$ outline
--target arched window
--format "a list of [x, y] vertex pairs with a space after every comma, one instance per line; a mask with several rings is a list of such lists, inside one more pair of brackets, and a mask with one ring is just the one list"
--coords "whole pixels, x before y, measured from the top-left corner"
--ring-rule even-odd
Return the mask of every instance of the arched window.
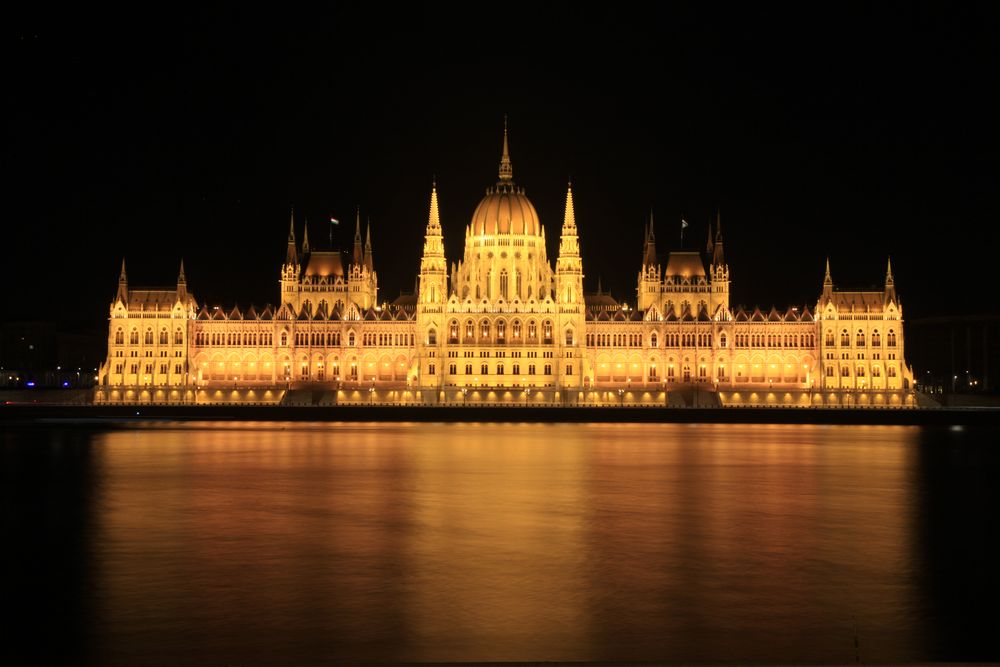
[[124, 343], [124, 333], [122, 329], [118, 328], [115, 334], [115, 344], [120, 345]]
[[500, 375], [504, 375], [504, 364], [501, 362], [497, 364], [497, 374]]
[[566, 345], [573, 345], [573, 332], [571, 329], [567, 329], [565, 333]]
[[144, 336], [144, 344], [150, 345], [153, 344], [153, 333], [152, 329], [147, 329]]
[[354, 332], [350, 332], [348, 338], [348, 346], [352, 346], [351, 347], [355, 346], [355, 334]]
[[288, 342], [288, 336], [287, 332], [282, 332], [280, 338], [280, 345], [283, 346], [287, 346]]
[[474, 338], [474, 323], [471, 319], [466, 321], [466, 330], [465, 335], [467, 340], [470, 340]]
[[490, 326], [489, 321], [484, 319], [481, 323], [480, 334], [481, 339], [488, 339], [490, 336]]
[[505, 268], [500, 273], [500, 297], [506, 300], [508, 299], [508, 274]]
[[459, 328], [457, 320], [452, 320], [449, 325], [449, 336], [450, 342], [458, 342], [458, 330]]
[[[655, 332], [650, 334], [650, 346], [653, 347], [657, 347], [658, 339], [657, 335]], [[655, 367], [653, 367], [654, 369], [655, 371]]]
[[841, 337], [841, 346], [849, 346], [850, 342], [849, 333], [847, 329], [843, 329]]
[[865, 344], [865, 337], [863, 329], [858, 329], [856, 339], [856, 345], [859, 347], [863, 347]]
[[880, 338], [880, 332], [876, 329], [872, 331], [871, 340], [871, 344], [876, 347], [881, 345]]
[[857, 367], [857, 371], [856, 373], [857, 377], [864, 377], [865, 375], [865, 370], [864, 366], [859, 366]]
[[179, 345], [183, 343], [183, 333], [182, 329], [178, 328], [175, 332], [174, 340], [174, 344]]
[[719, 346], [723, 348], [727, 347], [727, 337], [725, 333], [721, 333], [719, 339]]
[[521, 335], [521, 324], [520, 320], [515, 320], [512, 324], [512, 335], [514, 339], [520, 339]]
[[849, 377], [849, 369], [846, 365], [841, 367], [841, 376], [847, 378], [845, 377]]
[[498, 341], [503, 341], [505, 338], [506, 328], [506, 324], [504, 320], [499, 320], [496, 324], [496, 336]]
[[887, 369], [887, 373], [888, 377], [893, 378], [897, 377], [896, 376], [896, 368], [893, 366], [889, 366]]
[[520, 270], [515, 270], [515, 297], [520, 298], [522, 294], [522, 278]]
[[435, 327], [428, 330], [427, 343], [429, 345], [436, 345], [436, 331]]
[[896, 335], [893, 329], [889, 329], [887, 336], [887, 345], [890, 347], [896, 347]]
[[535, 320], [530, 320], [528, 324], [528, 338], [533, 339], [537, 338], [537, 326]]
[[159, 345], [166, 345], [168, 342], [168, 333], [166, 328], [163, 328], [159, 335]]
[[552, 322], [549, 320], [545, 320], [543, 324], [543, 337], [546, 342], [552, 342]]

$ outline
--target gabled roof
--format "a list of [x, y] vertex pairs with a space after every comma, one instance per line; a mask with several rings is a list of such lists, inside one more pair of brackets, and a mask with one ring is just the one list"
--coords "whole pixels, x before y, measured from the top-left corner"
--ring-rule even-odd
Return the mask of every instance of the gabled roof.
[[242, 313], [240, 311], [238, 307], [234, 305], [233, 309], [230, 312], [227, 317], [227, 319], [232, 320], [239, 320], [243, 319]]
[[674, 322], [679, 320], [678, 316], [674, 307], [672, 305], [665, 315], [664, 319], [669, 322]]
[[758, 307], [755, 307], [753, 312], [750, 317], [750, 321], [754, 321], [756, 322], [761, 321], [765, 321], [765, 318]]
[[705, 322], [711, 321], [711, 317], [710, 317], [706, 307], [699, 308], [698, 317], [698, 321]]
[[776, 322], [783, 321], [783, 317], [777, 310], [775, 306], [773, 306], [768, 316], [768, 321]]
[[199, 311], [197, 315], [197, 320], [210, 320], [211, 316], [206, 306], [204, 304]]
[[376, 313], [373, 308], [369, 308], [364, 314], [362, 319], [366, 321], [377, 321], [378, 317]]
[[272, 320], [274, 316], [272, 308], [269, 303], [260, 314], [259, 319], [264, 320]]
[[226, 318], [225, 314], [221, 308], [214, 309], [212, 314], [211, 319], [216, 320], [225, 320]]
[[740, 322], [745, 322], [749, 320], [749, 318], [746, 312], [742, 306], [738, 308], [738, 309], [735, 315], [735, 321]]
[[811, 312], [808, 307], [809, 306], [804, 306], [801, 312], [800, 319], [802, 321], [806, 321], [810, 322], [815, 321], [813, 316]]
[[244, 314], [244, 318], [250, 320], [254, 320], [259, 319], [258, 315], [252, 303]]
[[674, 277], [689, 278], [704, 277], [706, 273], [700, 252], [682, 251], [675, 251], [670, 253], [664, 273], [664, 277]]

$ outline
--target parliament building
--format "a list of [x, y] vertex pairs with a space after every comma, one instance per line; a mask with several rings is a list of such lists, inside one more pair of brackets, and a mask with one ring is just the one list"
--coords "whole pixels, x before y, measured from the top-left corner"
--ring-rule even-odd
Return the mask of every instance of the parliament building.
[[505, 129], [498, 179], [470, 216], [462, 259], [447, 263], [435, 185], [432, 189], [416, 294], [381, 301], [369, 230], [362, 243], [360, 218], [356, 221], [353, 252], [311, 246], [306, 229], [299, 243], [292, 215], [277, 306], [218, 308], [199, 304], [187, 285], [182, 262], [175, 286], [158, 289], [132, 289], [123, 262], [117, 292], [110, 306], [107, 359], [100, 369], [96, 403], [448, 404], [663, 406], [721, 405], [854, 406], [914, 406], [912, 369], [905, 363], [902, 310], [889, 264], [881, 291], [845, 291], [835, 288], [828, 262], [815, 307], [733, 309], [721, 222], [711, 225], [705, 251], [673, 251], [660, 263], [651, 219], [646, 230], [634, 304], [620, 302], [603, 292], [586, 293], [572, 188], [568, 187], [555, 265], [546, 254], [546, 231], [525, 191], [515, 184]]

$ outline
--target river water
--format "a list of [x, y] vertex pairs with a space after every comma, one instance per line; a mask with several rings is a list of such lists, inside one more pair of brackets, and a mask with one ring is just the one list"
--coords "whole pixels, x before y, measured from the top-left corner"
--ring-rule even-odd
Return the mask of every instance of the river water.
[[998, 431], [904, 427], [722, 425], [161, 423], [114, 430], [53, 428], [11, 429], [2, 436], [5, 606], [17, 612], [7, 625], [4, 653], [22, 662], [118, 664], [310, 664], [349, 661], [533, 661], [870, 662], [1000, 658], [997, 561]]

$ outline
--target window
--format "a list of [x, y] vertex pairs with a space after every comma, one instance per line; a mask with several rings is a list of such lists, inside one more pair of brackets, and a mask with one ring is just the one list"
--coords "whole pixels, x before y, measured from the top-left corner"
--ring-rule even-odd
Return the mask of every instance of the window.
[[488, 375], [488, 364], [482, 362], [481, 367], [481, 374], [484, 375]]
[[831, 366], [827, 366], [826, 369], [826, 376], [832, 378], [834, 374], [833, 371], [833, 367]]
[[119, 363], [115, 365], [115, 373], [118, 374], [122, 374], [123, 366], [123, 364]]
[[873, 366], [872, 371], [872, 376], [875, 377], [880, 377], [881, 375], [880, 367], [878, 366]]
[[496, 333], [498, 341], [503, 341], [505, 337], [506, 328], [506, 324], [504, 320], [499, 320], [496, 324]]
[[841, 346], [850, 346], [850, 341], [849, 334], [847, 329], [843, 329], [841, 336]]
[[114, 341], [115, 339], [115, 344], [120, 345], [124, 343], [124, 334], [122, 329], [118, 328], [116, 331]]
[[880, 338], [880, 334], [877, 329], [872, 331], [871, 342], [872, 346], [877, 347], [881, 345]]
[[153, 344], [153, 333], [152, 329], [147, 329], [144, 336], [144, 344], [149, 345]]
[[531, 339], [535, 339], [537, 336], [537, 327], [535, 321], [531, 320], [528, 325], [528, 337]]
[[546, 343], [551, 343], [552, 339], [552, 323], [550, 320], [546, 320], [543, 324], [543, 336]]
[[280, 345], [283, 346], [287, 346], [288, 340], [288, 336], [287, 332], [282, 332], [280, 338]]
[[845, 377], [843, 378], [849, 377], [849, 368], [846, 366], [842, 366], [841, 369], [841, 377]]
[[448, 374], [453, 375], [457, 374], [457, 365], [453, 363], [451, 363], [448, 368]]
[[859, 377], [864, 377], [865, 375], [865, 370], [864, 366], [858, 366], [856, 376]]
[[505, 268], [500, 273], [500, 297], [504, 299], [508, 299], [508, 274]]
[[514, 339], [519, 339], [521, 335], [521, 323], [519, 320], [515, 320], [512, 324], [512, 335]]
[[488, 320], [483, 320], [481, 323], [480, 335], [482, 339], [488, 339], [490, 335], [490, 325]]
[[856, 346], [863, 347], [865, 344], [865, 335], [863, 330], [859, 329], [857, 332], [856, 341]]
[[727, 337], [725, 333], [721, 333], [719, 339], [719, 347], [723, 348], [727, 347]]
[[139, 340], [139, 335], [137, 329], [131, 329], [129, 340], [130, 344], [138, 344]]
[[348, 346], [352, 346], [351, 347], [355, 346], [355, 334], [354, 332], [350, 332], [348, 338]]
[[160, 374], [166, 374], [167, 372], [167, 364], [164, 363], [160, 365]]
[[657, 335], [655, 332], [650, 335], [650, 346], [653, 347], [657, 347], [658, 339], [657, 340]]
[[520, 366], [518, 363], [514, 363], [512, 367], [512, 372], [515, 376], [520, 374]]
[[571, 365], [566, 365], [565, 375], [569, 376], [573, 375], [573, 366]]
[[168, 333], [165, 327], [164, 329], [161, 330], [159, 337], [159, 344], [164, 345], [168, 344]]
[[458, 324], [457, 320], [451, 320], [449, 327], [449, 342], [458, 342]]
[[896, 376], [896, 368], [893, 366], [889, 366], [887, 369], [887, 374], [889, 378], [895, 378]]
[[545, 364], [544, 366], [543, 373], [546, 375], [550, 375], [552, 372], [551, 368], [551, 364]]
[[175, 331], [174, 342], [175, 345], [179, 345], [183, 343], [183, 334], [182, 329], [179, 328]]
[[502, 363], [498, 363], [497, 366], [497, 375], [504, 375], [504, 364]]
[[887, 345], [890, 347], [896, 347], [896, 335], [894, 330], [889, 329], [887, 336]]
[[566, 332], [565, 336], [566, 340], [566, 345], [573, 345], [573, 332], [571, 329], [567, 329]]
[[536, 369], [535, 365], [533, 364], [529, 364], [528, 367], [528, 374], [531, 375], [535, 375]]
[[472, 364], [466, 364], [465, 369], [465, 374], [467, 375], [471, 375], [473, 371], [472, 370]]
[[431, 375], [435, 375], [436, 373], [436, 368], [435, 363], [430, 363], [428, 366], [428, 374]]
[[432, 328], [428, 330], [427, 343], [429, 345], [436, 345], [436, 329]]

